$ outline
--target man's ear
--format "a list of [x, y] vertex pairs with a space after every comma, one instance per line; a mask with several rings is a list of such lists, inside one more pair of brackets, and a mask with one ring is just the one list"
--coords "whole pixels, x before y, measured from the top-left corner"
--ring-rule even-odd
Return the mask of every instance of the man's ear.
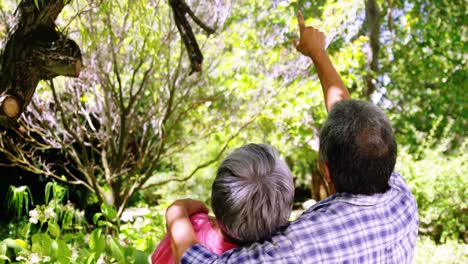
[[331, 194], [335, 194], [336, 192], [335, 186], [332, 180], [328, 165], [326, 162], [321, 162], [322, 171], [324, 175], [325, 179], [327, 182], [329, 187], [330, 193]]
[[332, 183], [332, 181], [329, 169], [328, 164], [324, 162], [322, 162], [322, 167], [325, 178], [328, 184]]

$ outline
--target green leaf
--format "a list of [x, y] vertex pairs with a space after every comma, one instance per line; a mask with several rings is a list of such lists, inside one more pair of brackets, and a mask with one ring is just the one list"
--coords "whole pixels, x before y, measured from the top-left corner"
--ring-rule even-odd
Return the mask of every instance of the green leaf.
[[100, 6], [100, 8], [98, 12], [98, 14], [102, 14], [106, 12], [106, 11], [109, 7], [110, 3], [109, 2], [111, 1], [104, 1]]
[[102, 234], [102, 229], [96, 229], [91, 233], [89, 243], [90, 249], [94, 251], [94, 253], [95, 251], [97, 256], [101, 254], [104, 251], [106, 242], [104, 237]]
[[61, 239], [59, 239], [58, 241], [57, 239], [58, 249], [58, 253], [56, 254], [57, 258], [60, 263], [70, 263], [70, 259], [72, 254], [71, 250], [69, 249], [65, 241]]
[[22, 228], [21, 233], [21, 235], [22, 237], [26, 237], [28, 234], [30, 230], [31, 223], [29, 222]]
[[94, 253], [91, 253], [87, 259], [87, 263], [86, 261], [87, 264], [92, 264], [96, 262], [95, 260], [98, 255], [97, 254], [93, 252]]
[[8, 247], [4, 244], [3, 240], [1, 243], [0, 241], [0, 255], [4, 255], [8, 253], [7, 252]]
[[60, 227], [56, 224], [52, 222], [49, 221], [48, 226], [48, 231], [52, 237], [57, 238], [60, 234]]
[[134, 256], [133, 257], [135, 261], [135, 264], [144, 264], [148, 263], [147, 255], [143, 252], [139, 250], [135, 250], [134, 252]]
[[112, 218], [113, 220], [116, 216], [116, 210], [112, 207], [104, 203], [102, 204], [101, 205], [101, 210], [106, 217], [111, 220]]
[[36, 233], [31, 237], [32, 245], [32, 252], [38, 253], [47, 256], [51, 256], [52, 254], [52, 249], [51, 244], [52, 246], [53, 241], [50, 236], [46, 233]]
[[117, 240], [113, 237], [112, 237], [109, 242], [112, 256], [116, 259], [118, 263], [125, 263], [125, 257], [120, 245], [119, 244]]
[[24, 215], [27, 215], [29, 208], [30, 202], [32, 206], [33, 204], [32, 195], [30, 190], [28, 186], [19, 186], [21, 187], [10, 186], [8, 190], [7, 197], [6, 196], [7, 204], [7, 210], [11, 213], [13, 213], [16, 218], [18, 218]]
[[52, 240], [52, 243], [50, 245], [51, 251], [52, 249], [53, 254], [50, 254], [54, 256], [58, 255], [59, 250], [59, 246], [58, 245], [57, 240]]
[[97, 224], [97, 222], [100, 217], [104, 215], [103, 213], [97, 213], [95, 214], [94, 214], [93, 218], [93, 222], [96, 226]]
[[28, 245], [25, 241], [20, 239], [16, 239], [15, 242], [24, 249], [27, 250], [28, 250]]
[[19, 244], [18, 241], [8, 238], [1, 243], [4, 243], [7, 247], [12, 248], [16, 251], [28, 251], [27, 249], [27, 245], [26, 247], [22, 247], [25, 245], [20, 242]]
[[108, 222], [103, 220], [99, 220], [97, 224], [98, 227], [102, 227], [107, 225]]

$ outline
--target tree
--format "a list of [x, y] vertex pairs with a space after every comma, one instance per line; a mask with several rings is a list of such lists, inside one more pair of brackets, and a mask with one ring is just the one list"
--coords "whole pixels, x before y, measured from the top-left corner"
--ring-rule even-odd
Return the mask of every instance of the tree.
[[[418, 153], [424, 152], [424, 148], [432, 147], [443, 142], [445, 138], [450, 138], [451, 143], [447, 145], [446, 153], [456, 152], [467, 137], [466, 129], [467, 125], [466, 113], [468, 105], [465, 93], [468, 81], [466, 49], [466, 31], [463, 31], [467, 9], [465, 1], [416, 1], [409, 3], [405, 1], [394, 1], [393, 13], [387, 17], [387, 22], [393, 21], [393, 34], [396, 42], [385, 42], [383, 48], [386, 52], [381, 54], [382, 68], [382, 73], [379, 79], [382, 95], [380, 102], [389, 108], [400, 142], [411, 147], [411, 151]], [[422, 144], [429, 137], [436, 139], [430, 147]], [[386, 25], [385, 30], [391, 30]]]
[[[168, 182], [187, 180], [200, 170], [218, 160], [229, 144], [242, 130], [254, 120], [257, 114], [247, 114], [239, 118], [228, 118], [237, 100], [235, 96], [228, 96], [227, 91], [213, 85], [209, 76], [220, 60], [213, 60], [207, 66], [203, 75], [189, 75], [189, 65], [172, 18], [170, 7], [165, 3], [158, 1], [109, 1], [96, 6], [76, 1], [73, 27], [79, 29], [78, 37], [83, 48], [84, 67], [79, 79], [45, 83], [40, 86], [42, 100], [34, 98], [29, 112], [19, 120], [19, 126], [13, 130], [14, 134], [3, 132], [0, 151], [9, 157], [13, 165], [72, 184], [82, 185], [95, 194], [99, 202], [105, 202], [116, 207], [120, 216], [128, 204], [131, 197], [140, 189], [161, 185]], [[191, 146], [210, 140], [221, 129], [229, 135], [213, 155], [200, 157], [201, 162], [189, 170], [186, 176], [173, 175], [185, 171], [177, 167], [172, 159]], [[44, 155], [51, 151], [59, 151], [64, 158], [59, 162], [44, 159]], [[158, 172], [171, 172], [168, 176], [158, 178], [149, 184], [148, 180]], [[193, 8], [201, 3], [194, 1], [189, 3]], [[58, 174], [58, 168], [66, 172], [62, 175]], [[219, 28], [223, 20], [218, 18]]]
[[28, 105], [40, 80], [48, 80], [60, 75], [76, 77], [80, 74], [82, 62], [80, 49], [75, 42], [56, 30], [55, 20], [63, 8], [70, 1], [58, 0], [47, 0], [43, 1], [21, 0], [15, 12], [13, 21], [6, 37], [4, 49], [0, 57], [0, 124], [5, 125], [7, 121], [15, 121]]

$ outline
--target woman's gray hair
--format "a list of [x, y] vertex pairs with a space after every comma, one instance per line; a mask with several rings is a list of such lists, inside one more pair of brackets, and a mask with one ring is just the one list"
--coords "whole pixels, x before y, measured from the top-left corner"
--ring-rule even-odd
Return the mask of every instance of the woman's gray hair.
[[215, 215], [221, 225], [221, 229], [233, 242], [247, 243], [267, 239], [282, 226], [286, 225], [292, 209], [294, 194], [294, 185], [292, 175], [286, 163], [280, 159], [275, 148], [271, 146], [262, 144], [248, 144], [236, 150], [222, 162], [212, 187], [212, 207]]

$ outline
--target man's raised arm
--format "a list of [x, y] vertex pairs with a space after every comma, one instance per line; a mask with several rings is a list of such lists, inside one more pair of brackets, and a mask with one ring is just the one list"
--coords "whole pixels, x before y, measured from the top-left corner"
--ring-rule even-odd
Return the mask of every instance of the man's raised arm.
[[[294, 42], [298, 51], [312, 59], [317, 71], [323, 90], [327, 111], [330, 111], [334, 103], [349, 98], [349, 94], [344, 84], [335, 69], [325, 49], [325, 35], [312, 27], [306, 27], [302, 15], [298, 12], [298, 21], [300, 32], [300, 40]], [[187, 250], [198, 243], [195, 233], [190, 221], [189, 216], [194, 213], [207, 210], [205, 206], [200, 202], [186, 199], [174, 202], [166, 211], [167, 231], [170, 238], [174, 259], [176, 263], [180, 262], [182, 257]], [[198, 263], [204, 262], [209, 263], [219, 257], [207, 251], [202, 253], [192, 252], [199, 255]], [[267, 251], [263, 249], [261, 243], [257, 245], [258, 250], [252, 255], [240, 257], [243, 259], [258, 255], [265, 254], [265, 258], [272, 257], [265, 253]], [[242, 254], [239, 252], [231, 252], [231, 254]], [[255, 251], [251, 247], [250, 251]]]
[[323, 90], [327, 111], [329, 112], [334, 104], [339, 101], [349, 98], [349, 93], [343, 82], [334, 67], [325, 49], [325, 36], [323, 33], [312, 27], [306, 27], [302, 14], [298, 12], [297, 16], [299, 28], [300, 38], [294, 42], [296, 49], [304, 55], [311, 58], [316, 68]]

